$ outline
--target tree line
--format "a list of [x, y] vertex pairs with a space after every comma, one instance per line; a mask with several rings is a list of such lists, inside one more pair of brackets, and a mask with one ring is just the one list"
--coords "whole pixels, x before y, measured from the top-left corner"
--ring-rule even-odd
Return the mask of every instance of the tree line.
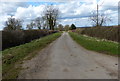
[[63, 31], [73, 30], [77, 28], [76, 27], [75, 24], [67, 25], [63, 26], [62, 24], [59, 24], [56, 30]]
[[[59, 12], [60, 14], [59, 9], [55, 8], [55, 7], [51, 5], [49, 6], [48, 6], [44, 9], [43, 14], [43, 16], [42, 17], [38, 17], [33, 20], [32, 19], [30, 23], [26, 25], [26, 29], [29, 29], [30, 30], [35, 28], [40, 29], [45, 29], [54, 30], [57, 25], [58, 20], [59, 16]], [[8, 19], [5, 23], [4, 31], [5, 30], [23, 30], [22, 25], [24, 21], [22, 20], [11, 17], [9, 18]]]
[[[35, 28], [39, 29], [43, 29], [56, 30], [54, 29], [62, 30], [66, 30], [71, 29], [69, 30], [76, 29], [76, 27], [73, 23], [71, 26], [67, 25], [64, 26], [64, 28], [62, 24], [59, 24], [58, 20], [60, 16], [60, 12], [58, 8], [57, 8], [52, 5], [48, 5], [50, 6], [46, 6], [43, 12], [43, 15], [34, 19], [33, 21], [32, 19], [30, 23], [26, 25], [26, 29], [30, 30], [33, 29], [37, 29]], [[92, 23], [92, 25], [96, 27], [100, 27], [106, 24], [107, 21], [111, 21], [110, 17], [109, 17], [103, 13], [97, 13], [94, 11], [89, 18]], [[22, 25], [24, 21], [19, 19], [16, 19], [12, 17], [10, 17], [5, 23], [4, 31], [5, 30], [24, 30], [22, 26]]]

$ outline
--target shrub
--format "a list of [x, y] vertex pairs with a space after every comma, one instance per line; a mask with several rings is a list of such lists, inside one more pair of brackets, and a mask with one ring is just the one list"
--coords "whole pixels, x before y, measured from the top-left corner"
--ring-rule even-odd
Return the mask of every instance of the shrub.
[[27, 43], [35, 39], [37, 39], [41, 37], [43, 37], [50, 34], [58, 32], [56, 31], [42, 30], [17, 30], [15, 31], [2, 31], [2, 50], [3, 50], [10, 47], [17, 46], [21, 44]]
[[76, 27], [73, 23], [70, 28], [70, 30], [72, 30], [76, 29]]
[[120, 27], [116, 26], [111, 26], [113, 27], [97, 27], [85, 28], [81, 28], [76, 30], [76, 32], [80, 34], [84, 34], [92, 37], [98, 37], [98, 38], [110, 40], [120, 42]]

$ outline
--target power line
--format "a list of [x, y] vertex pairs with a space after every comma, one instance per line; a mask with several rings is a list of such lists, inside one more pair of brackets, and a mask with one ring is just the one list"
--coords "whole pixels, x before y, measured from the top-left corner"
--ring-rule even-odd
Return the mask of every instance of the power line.
[[98, 6], [102, 6], [105, 1], [103, 1], [101, 5]]

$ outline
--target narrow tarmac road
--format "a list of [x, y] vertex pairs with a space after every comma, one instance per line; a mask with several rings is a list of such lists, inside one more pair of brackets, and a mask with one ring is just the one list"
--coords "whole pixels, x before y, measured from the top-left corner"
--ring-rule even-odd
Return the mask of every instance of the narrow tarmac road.
[[117, 79], [118, 77], [118, 59], [117, 57], [113, 57], [108, 55], [97, 53], [98, 52], [89, 51], [85, 49], [79, 45], [74, 41], [72, 39], [67, 32], [64, 32], [62, 35], [62, 36], [52, 43], [47, 47], [41, 51], [40, 51], [38, 55], [32, 59], [24, 62], [23, 65], [24, 68], [28, 68], [23, 70], [22, 70], [18, 78], [19, 79]]

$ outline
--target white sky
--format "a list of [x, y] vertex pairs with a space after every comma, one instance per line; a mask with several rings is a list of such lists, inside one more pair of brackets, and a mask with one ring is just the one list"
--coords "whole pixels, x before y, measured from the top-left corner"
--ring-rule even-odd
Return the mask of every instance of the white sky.
[[91, 24], [88, 18], [90, 15], [91, 11], [96, 10], [96, 6], [98, 2], [99, 6], [99, 11], [105, 13], [110, 17], [111, 17], [112, 21], [113, 22], [108, 22], [107, 25], [117, 25], [118, 23], [118, 1], [120, 0], [65, 0], [34, 0], [34, 2], [30, 0], [9, 0], [9, 2], [6, 0], [1, 0], [0, 5], [0, 29], [1, 31], [4, 27], [4, 24], [7, 19], [8, 18], [12, 15], [16, 18], [18, 18], [24, 20], [23, 27], [25, 27], [25, 25], [35, 18], [42, 15], [43, 13], [44, 7], [47, 5], [53, 4], [54, 5], [61, 11], [60, 17], [63, 18], [60, 21], [60, 23], [64, 25], [69, 24], [70, 26], [73, 22], [77, 27], [87, 26], [91, 26]]

